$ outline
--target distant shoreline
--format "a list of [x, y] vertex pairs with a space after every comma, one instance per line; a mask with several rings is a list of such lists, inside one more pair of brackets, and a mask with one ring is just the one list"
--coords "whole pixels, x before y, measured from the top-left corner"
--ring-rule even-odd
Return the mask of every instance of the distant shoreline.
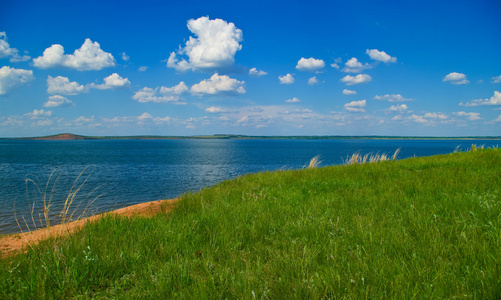
[[307, 139], [320, 140], [343, 139], [391, 139], [414, 140], [496, 140], [501, 140], [501, 136], [477, 136], [455, 137], [444, 137], [422, 136], [253, 136], [243, 135], [221, 134], [193, 136], [169, 136], [147, 135], [121, 136], [86, 136], [67, 133], [61, 134], [37, 137], [22, 137], [0, 138], [0, 140], [157, 140], [202, 139]]

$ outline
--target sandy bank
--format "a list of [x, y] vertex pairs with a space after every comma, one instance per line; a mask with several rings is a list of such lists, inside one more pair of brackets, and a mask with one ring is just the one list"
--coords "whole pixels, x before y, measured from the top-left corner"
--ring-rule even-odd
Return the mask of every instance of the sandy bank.
[[177, 201], [179, 199], [171, 199], [169, 200], [160, 200], [138, 204], [130, 206], [94, 216], [64, 224], [52, 226], [49, 228], [40, 229], [35, 231], [16, 234], [7, 235], [0, 237], [0, 245], [1, 257], [4, 258], [26, 250], [27, 248], [37, 244], [39, 242], [50, 237], [58, 237], [73, 233], [83, 227], [83, 225], [107, 215], [119, 215], [125, 217], [139, 216], [146, 217], [151, 217], [162, 211], [163, 213], [171, 210]]

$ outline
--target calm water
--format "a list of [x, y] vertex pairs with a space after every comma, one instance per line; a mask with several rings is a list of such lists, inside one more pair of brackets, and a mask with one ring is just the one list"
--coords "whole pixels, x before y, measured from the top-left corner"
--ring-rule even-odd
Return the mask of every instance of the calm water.
[[[362, 139], [348, 140], [267, 140], [103, 140], [71, 141], [22, 141], [0, 140], [0, 233], [19, 232], [14, 216], [14, 210], [19, 221], [22, 215], [29, 220], [31, 205], [35, 200], [35, 214], [37, 218], [43, 192], [47, 190], [46, 197], [53, 196], [51, 211], [59, 211], [70, 188], [84, 168], [89, 167], [78, 183], [88, 178], [74, 203], [81, 203], [82, 208], [91, 200], [99, 197], [90, 207], [89, 213], [97, 213], [152, 200], [174, 198], [187, 191], [194, 191], [243, 174], [269, 170], [302, 168], [314, 156], [321, 154], [321, 166], [341, 164], [347, 156], [359, 151], [363, 153], [394, 153], [397, 148], [401, 148], [399, 159], [415, 156], [426, 156], [453, 152], [458, 146], [465, 150], [473, 143], [487, 147], [500, 145], [500, 140], [366, 140]], [[39, 184], [27, 183], [25, 179], [30, 179]], [[54, 174], [49, 181], [50, 173], [55, 170]]]

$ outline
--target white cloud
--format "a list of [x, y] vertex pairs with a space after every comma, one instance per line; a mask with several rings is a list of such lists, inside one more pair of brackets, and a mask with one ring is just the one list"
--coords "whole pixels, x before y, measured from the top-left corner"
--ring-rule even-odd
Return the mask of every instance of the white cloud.
[[351, 112], [365, 112], [364, 106], [365, 108], [366, 106], [366, 100], [361, 100], [359, 101], [353, 101], [345, 104], [344, 107], [347, 110]]
[[54, 96], [50, 96], [48, 101], [44, 103], [43, 107], [55, 107], [72, 106], [73, 104], [71, 101], [64, 97], [59, 95], [52, 95]]
[[187, 91], [187, 87], [184, 82], [180, 82], [179, 84], [173, 87], [167, 88], [169, 87], [151, 88], [145, 87], [134, 94], [132, 98], [137, 101], [141, 103], [145, 103], [149, 102], [158, 103], [184, 104], [187, 102], [182, 101], [179, 95]]
[[316, 76], [309, 78], [308, 83], [310, 85], [314, 85], [319, 83], [318, 78], [317, 80]]
[[471, 112], [469, 113], [462, 111], [458, 112], [453, 114], [455, 114], [462, 117], [466, 117], [468, 120], [472, 121], [481, 120], [480, 113], [475, 113]]
[[480, 99], [474, 100], [470, 102], [464, 103], [461, 102], [459, 105], [462, 106], [472, 106], [491, 105], [501, 105], [501, 93], [497, 91], [495, 91], [493, 96], [489, 99]]
[[142, 120], [151, 119], [153, 118], [151, 114], [144, 112], [146, 113], [144, 113], [139, 116], [138, 115], [138, 119], [142, 121]]
[[301, 71], [316, 71], [325, 67], [325, 64], [323, 60], [319, 59], [312, 58], [304, 59], [306, 58], [301, 58], [298, 62], [296, 68], [297, 69]]
[[197, 95], [207, 94], [211, 95], [222, 94], [229, 94], [233, 95], [238, 94], [242, 94], [246, 93], [244, 86], [245, 82], [236, 80], [231, 78], [226, 75], [218, 75], [218, 73], [214, 73], [210, 79], [206, 79], [197, 84], [193, 85], [190, 90], [191, 93]]
[[342, 60], [341, 58], [338, 58], [334, 60], [334, 64], [333, 62], [330, 66], [338, 70], [340, 69], [340, 68], [339, 64], [343, 61]]
[[131, 60], [130, 59], [130, 57], [124, 52], [121, 53], [122, 60], [127, 61]]
[[445, 76], [443, 79], [444, 82], [449, 82], [456, 85], [468, 84], [470, 82], [466, 79], [466, 75], [462, 73], [452, 72]]
[[175, 86], [169, 88], [167, 87], [163, 87], [163, 85], [160, 89], [160, 93], [165, 94], [174, 94], [179, 95], [189, 90], [186, 84], [182, 81], [180, 83]]
[[439, 119], [443, 120], [448, 119], [448, 116], [445, 114], [437, 113], [431, 112], [433, 113], [427, 113], [423, 116], [424, 118], [435, 119]]
[[396, 57], [392, 57], [385, 52], [384, 51], [380, 51], [376, 49], [370, 49], [372, 50], [367, 49], [366, 52], [370, 57], [370, 58], [374, 60], [379, 61], [386, 63], [395, 63], [397, 62], [397, 58]]
[[348, 75], [342, 78], [341, 81], [347, 85], [353, 85], [357, 84], [370, 82], [372, 79], [372, 77], [370, 75], [366, 74], [359, 74], [354, 77], [355, 76]]
[[364, 65], [357, 60], [358, 59], [354, 57], [350, 59], [345, 63], [345, 67], [343, 69], [344, 72], [351, 73], [358, 73], [366, 69], [368, 69], [372, 67], [368, 64], [367, 63]]
[[67, 77], [58, 76], [54, 78], [48, 75], [47, 82], [48, 87], [46, 91], [50, 94], [74, 95], [87, 91], [85, 87], [81, 85], [76, 82], [70, 82]]
[[289, 99], [284, 102], [291, 103], [297, 103], [301, 102], [300, 99], [299, 99], [295, 97], [291, 98], [293, 99]]
[[494, 83], [501, 83], [501, 75], [493, 77], [492, 76], [491, 82]]
[[91, 84], [92, 89], [93, 88], [100, 89], [121, 89], [130, 87], [130, 82], [127, 78], [123, 78], [116, 73], [113, 73], [113, 74], [105, 78], [104, 79], [104, 84], [99, 85]]
[[21, 56], [18, 54], [19, 50], [15, 48], [11, 48], [8, 42], [7, 41], [7, 37], [6, 32], [0, 32], [0, 58], [10, 57], [10, 62], [13, 62], [26, 61], [30, 59], [30, 56], [26, 55]]
[[0, 95], [5, 95], [11, 91], [19, 88], [28, 82], [34, 80], [33, 71], [29, 70], [19, 69], [12, 68], [8, 66], [5, 66], [0, 69]]
[[400, 94], [395, 94], [389, 95], [391, 94], [387, 94], [383, 96], [378, 96], [377, 94], [374, 98], [374, 99], [384, 101], [394, 102], [398, 102], [413, 101], [414, 99], [409, 98], [405, 98]]
[[353, 90], [344, 89], [343, 92], [344, 95], [353, 95], [357, 94], [357, 92]]
[[491, 122], [494, 122], [492, 123], [497, 122], [501, 122], [501, 115], [499, 115], [498, 118], [497, 118]]
[[408, 108], [406, 104], [403, 104], [399, 105], [394, 105], [390, 106], [390, 109], [389, 107], [388, 111], [393, 112], [405, 112]]
[[294, 83], [294, 79], [292, 75], [290, 74], [288, 74], [284, 76], [279, 76], [280, 83], [283, 84], [290, 84]]
[[267, 72], [265, 72], [261, 70], [257, 70], [256, 68], [253, 68], [249, 70], [249, 75], [252, 76], [262, 76], [267, 75]]
[[207, 17], [201, 17], [195, 20], [191, 18], [187, 24], [188, 29], [197, 37], [190, 37], [185, 46], [178, 51], [178, 54], [188, 56], [188, 61], [182, 58], [178, 59], [175, 52], [171, 53], [167, 63], [167, 67], [174, 68], [178, 71], [183, 72], [189, 69], [207, 71], [214, 70], [221, 67], [227, 67], [233, 64], [236, 52], [242, 49], [240, 43], [243, 39], [243, 35], [241, 30], [235, 27], [234, 23], [229, 23], [220, 19], [211, 20]]
[[138, 71], [143, 72], [147, 70], [149, 68], [146, 66], [142, 66], [138, 68]]
[[75, 50], [73, 54], [64, 54], [64, 50], [63, 45], [55, 44], [45, 50], [43, 56], [33, 59], [34, 66], [45, 69], [48, 68], [58, 68], [58, 67], [74, 69], [81, 71], [90, 70], [100, 70], [107, 67], [111, 67], [115, 66], [115, 59], [110, 53], [104, 52], [100, 47], [100, 43], [94, 42], [87, 38], [81, 48]]
[[212, 106], [210, 107], [205, 109], [205, 112], [210, 113], [221, 113], [225, 111], [223, 109], [219, 107]]
[[42, 117], [48, 117], [52, 115], [52, 111], [46, 111], [42, 109], [40, 110], [35, 109], [33, 112], [25, 114], [25, 116], [32, 117], [30, 118], [34, 119]]
[[424, 123], [429, 123], [430, 121], [426, 119], [422, 116], [419, 116], [414, 114], [409, 118], [412, 122], [413, 121], [417, 123], [421, 123], [426, 124]]

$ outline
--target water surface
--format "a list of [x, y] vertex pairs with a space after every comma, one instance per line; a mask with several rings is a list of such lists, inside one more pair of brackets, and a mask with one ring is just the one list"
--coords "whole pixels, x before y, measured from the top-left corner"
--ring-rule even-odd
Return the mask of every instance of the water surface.
[[[58, 211], [70, 189], [82, 170], [89, 167], [79, 182], [88, 178], [77, 200], [84, 207], [88, 201], [100, 196], [90, 207], [89, 213], [97, 213], [147, 201], [174, 198], [187, 191], [195, 191], [244, 174], [270, 170], [303, 168], [315, 155], [321, 155], [321, 166], [341, 164], [346, 157], [356, 152], [393, 154], [400, 147], [399, 159], [415, 156], [426, 156], [453, 152], [457, 148], [466, 149], [473, 143], [489, 147], [498, 145], [500, 140], [386, 140], [364, 139], [313, 140], [264, 139], [260, 140], [246, 139], [241, 140], [233, 139], [186, 139], [182, 140], [84, 140], [62, 141], [0, 140], [0, 233], [19, 232], [14, 215], [21, 221], [21, 216], [30, 219], [31, 202], [36, 201], [36, 207], [42, 203], [40, 195], [33, 195], [35, 185], [26, 182], [27, 177], [38, 183], [38, 188], [43, 192], [51, 174], [55, 170], [48, 186], [47, 197], [53, 195], [51, 211]], [[39, 215], [36, 209], [35, 218]]]

